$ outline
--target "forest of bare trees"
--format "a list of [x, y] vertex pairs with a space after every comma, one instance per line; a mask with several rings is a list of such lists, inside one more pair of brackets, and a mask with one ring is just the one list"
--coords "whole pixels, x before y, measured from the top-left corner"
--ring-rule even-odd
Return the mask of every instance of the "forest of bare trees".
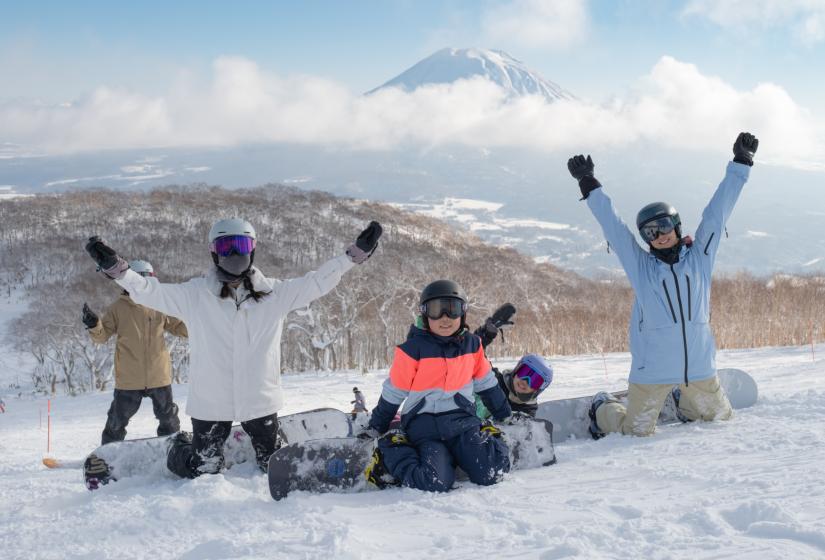
[[[468, 233], [457, 231], [439, 221], [379, 204], [273, 185], [253, 189], [233, 190], [204, 186], [170, 187], [144, 192], [93, 190], [0, 201], [0, 294], [7, 298], [23, 295], [30, 307], [8, 335], [15, 347], [31, 354], [38, 364], [31, 376], [38, 391], [78, 393], [112, 387], [112, 342], [102, 346], [91, 343], [79, 316], [84, 301], [100, 313], [117, 298], [120, 288], [99, 274], [82, 248], [88, 235], [100, 234], [127, 259], [140, 258], [153, 262], [161, 282], [179, 282], [200, 274], [212, 266], [206, 239], [210, 224], [222, 217], [243, 216], [255, 225], [259, 238], [255, 264], [268, 276], [287, 278], [301, 275], [342, 251], [372, 218], [386, 226], [379, 249], [367, 265], [352, 270], [332, 293], [288, 317], [283, 336], [283, 369], [293, 371], [344, 368], [366, 370], [387, 367], [394, 345], [402, 341], [415, 316], [418, 293], [425, 284], [440, 277], [458, 280], [472, 299], [467, 321], [475, 327], [500, 304], [509, 301], [517, 306], [516, 326], [489, 350], [492, 358], [534, 352], [549, 355], [625, 351], [632, 292], [623, 282], [590, 280], [534, 260], [511, 249], [490, 246]], [[711, 320], [720, 348], [804, 344], [824, 339], [825, 278], [817, 276], [757, 278], [744, 273], [714, 281]], [[186, 342], [170, 338], [176, 381], [186, 381], [188, 363]]]

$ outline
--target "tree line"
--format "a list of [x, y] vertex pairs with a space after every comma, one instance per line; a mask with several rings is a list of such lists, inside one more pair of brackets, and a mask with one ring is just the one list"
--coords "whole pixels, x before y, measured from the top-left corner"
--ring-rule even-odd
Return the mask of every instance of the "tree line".
[[[467, 322], [474, 328], [499, 305], [509, 301], [517, 307], [516, 326], [490, 348], [491, 358], [534, 352], [546, 355], [610, 352], [627, 350], [627, 328], [632, 292], [623, 280], [592, 280], [533, 259], [514, 250], [488, 245], [471, 233], [456, 230], [442, 222], [390, 206], [276, 185], [236, 190], [204, 185], [163, 187], [146, 192], [128, 192], [97, 189], [0, 201], [0, 294], [23, 293], [29, 308], [7, 335], [16, 348], [36, 358], [32, 379], [37, 391], [78, 393], [112, 388], [113, 344], [97, 345], [90, 340], [79, 318], [84, 301], [101, 314], [116, 298], [121, 289], [98, 273], [82, 248], [89, 235], [100, 234], [127, 259], [141, 258], [152, 262], [161, 282], [181, 282], [203, 273], [212, 266], [206, 232], [216, 219], [235, 216], [247, 218], [259, 233], [255, 263], [268, 277], [285, 278], [300, 276], [343, 250], [372, 218], [386, 226], [379, 248], [367, 266], [352, 269], [333, 292], [287, 318], [282, 344], [282, 364], [285, 371], [387, 368], [395, 345], [403, 341], [417, 311], [418, 294], [425, 284], [442, 277], [457, 280], [471, 299]], [[720, 348], [805, 344], [823, 338], [825, 278], [816, 276], [759, 278], [745, 273], [714, 279], [711, 321]], [[175, 381], [187, 380], [188, 358], [186, 340], [170, 339]]]

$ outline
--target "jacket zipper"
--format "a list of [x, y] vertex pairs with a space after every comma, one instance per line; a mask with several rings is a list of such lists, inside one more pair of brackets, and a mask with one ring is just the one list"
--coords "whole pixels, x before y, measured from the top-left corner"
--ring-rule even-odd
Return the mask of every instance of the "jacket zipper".
[[688, 378], [688, 353], [686, 335], [686, 328], [684, 319], [684, 315], [678, 279], [672, 265], [670, 265], [671, 272], [673, 276], [676, 286], [676, 290], [677, 300], [679, 304], [681, 323], [683, 341], [684, 357], [684, 377], [685, 385], [689, 385]]
[[688, 321], [692, 321], [692, 301], [691, 290], [690, 279], [689, 275], [686, 274], [687, 283], [688, 297]]
[[711, 242], [715, 234], [715, 232], [713, 232], [708, 240], [704, 249], [704, 254], [707, 255], [708, 255], [708, 249]]
[[665, 280], [663, 279], [662, 283], [670, 309], [674, 323], [677, 323], [677, 321], [671, 299], [666, 284]]

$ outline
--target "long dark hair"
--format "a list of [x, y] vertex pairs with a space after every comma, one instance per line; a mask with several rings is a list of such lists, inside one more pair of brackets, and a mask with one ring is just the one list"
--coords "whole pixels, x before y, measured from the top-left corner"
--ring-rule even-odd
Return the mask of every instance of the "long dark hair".
[[[258, 291], [254, 289], [252, 282], [248, 275], [243, 276], [243, 285], [248, 291], [250, 296], [254, 301], [258, 302], [264, 297], [270, 294], [271, 292]], [[220, 294], [220, 298], [228, 298], [232, 296], [232, 290], [227, 282], [223, 282]]]

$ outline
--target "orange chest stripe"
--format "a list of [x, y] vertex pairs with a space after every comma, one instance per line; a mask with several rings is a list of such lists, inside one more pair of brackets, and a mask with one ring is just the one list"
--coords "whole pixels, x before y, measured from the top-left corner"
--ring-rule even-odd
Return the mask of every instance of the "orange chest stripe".
[[397, 350], [390, 376], [393, 384], [403, 390], [422, 391], [437, 389], [441, 389], [445, 391], [457, 391], [472, 381], [476, 368], [477, 355], [473, 354], [467, 354], [454, 358], [424, 358], [417, 362], [402, 352]]

